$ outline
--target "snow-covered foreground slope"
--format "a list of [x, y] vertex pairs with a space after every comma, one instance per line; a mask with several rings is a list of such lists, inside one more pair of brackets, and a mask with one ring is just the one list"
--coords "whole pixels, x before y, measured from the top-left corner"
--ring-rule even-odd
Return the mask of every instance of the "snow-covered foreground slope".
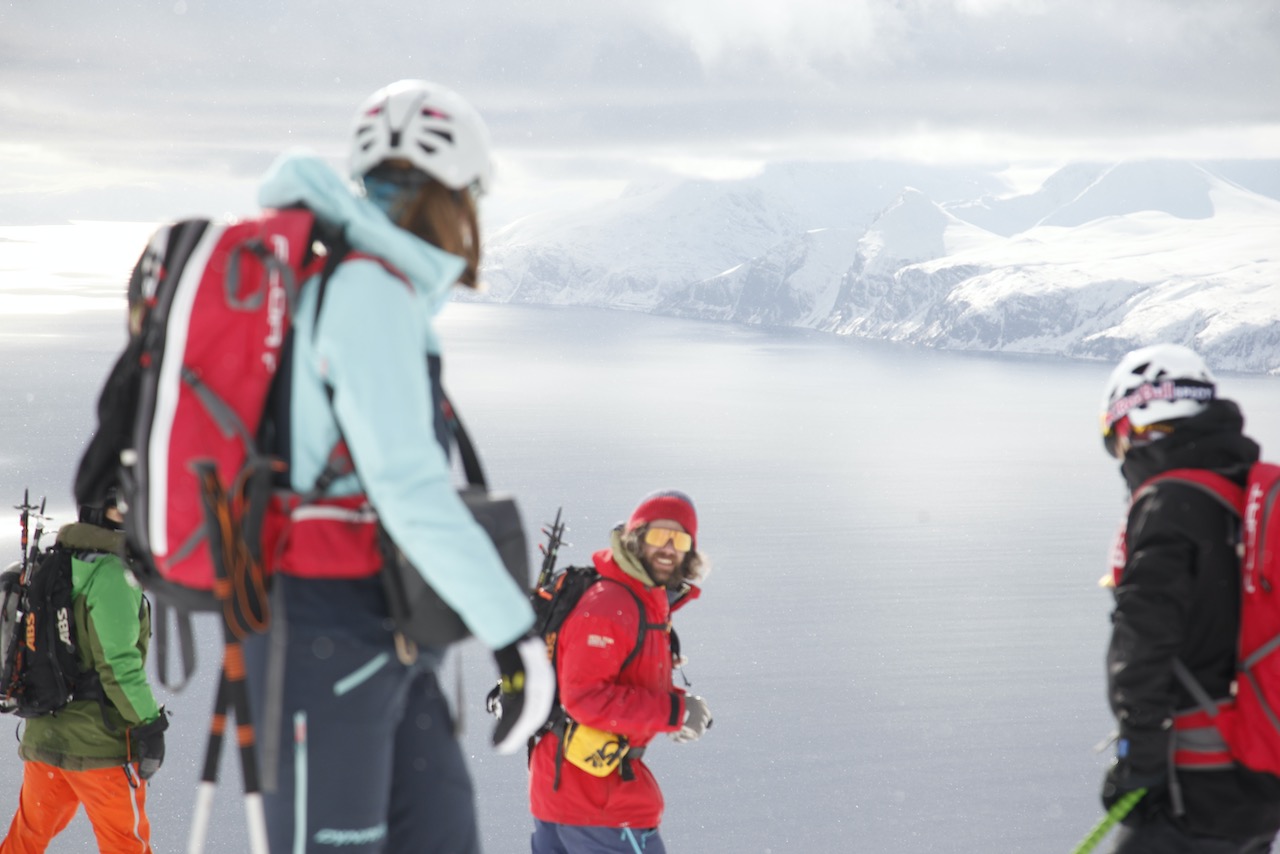
[[1200, 349], [1219, 369], [1280, 373], [1280, 201], [1269, 196], [1280, 163], [1272, 161], [1229, 169], [1172, 160], [1107, 165], [1076, 164], [1055, 173], [1033, 194], [1000, 197], [996, 176], [979, 170], [931, 168], [878, 163], [770, 167], [757, 177], [731, 182], [684, 182], [637, 192], [586, 211], [525, 219], [493, 235], [485, 272], [492, 299], [514, 302], [592, 305], [767, 325], [794, 326], [941, 348], [1037, 353], [1110, 360], [1132, 347], [1159, 340], [1179, 341]]

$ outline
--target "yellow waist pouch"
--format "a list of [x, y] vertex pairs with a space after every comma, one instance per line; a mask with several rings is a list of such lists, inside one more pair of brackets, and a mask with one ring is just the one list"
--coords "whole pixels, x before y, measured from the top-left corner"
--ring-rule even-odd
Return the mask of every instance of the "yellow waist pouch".
[[598, 730], [569, 719], [566, 723], [563, 746], [564, 756], [570, 763], [594, 776], [604, 777], [616, 770], [630, 748], [626, 737]]

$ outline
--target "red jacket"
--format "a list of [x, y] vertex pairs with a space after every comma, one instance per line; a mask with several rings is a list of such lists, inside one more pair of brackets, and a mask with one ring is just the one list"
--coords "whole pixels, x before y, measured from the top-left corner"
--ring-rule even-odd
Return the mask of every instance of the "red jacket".
[[[684, 694], [673, 687], [668, 594], [666, 588], [649, 586], [628, 574], [616, 563], [609, 548], [594, 553], [593, 562], [604, 579], [588, 589], [561, 627], [557, 644], [557, 674], [561, 702], [570, 717], [586, 726], [626, 736], [633, 748], [646, 746], [656, 734], [678, 730], [685, 715]], [[636, 779], [624, 782], [618, 772], [595, 778], [565, 760], [560, 763], [560, 787], [554, 788], [559, 738], [549, 733], [538, 742], [531, 758], [530, 796], [532, 816], [543, 821], [574, 825], [650, 828], [660, 824], [664, 803], [658, 783], [642, 759], [630, 762]], [[645, 630], [640, 651], [623, 670], [622, 664], [633, 649], [640, 626], [640, 612], [624, 585], [644, 603], [646, 623], [666, 626], [666, 630]], [[694, 587], [680, 605], [700, 592]]]

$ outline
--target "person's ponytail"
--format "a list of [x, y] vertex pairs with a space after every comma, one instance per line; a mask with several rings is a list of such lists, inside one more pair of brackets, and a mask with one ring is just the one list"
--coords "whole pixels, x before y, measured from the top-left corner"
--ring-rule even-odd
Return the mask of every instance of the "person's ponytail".
[[466, 260], [466, 267], [458, 279], [459, 283], [472, 288], [477, 286], [481, 248], [476, 208], [469, 191], [453, 191], [437, 181], [432, 180], [427, 182], [405, 206], [398, 223], [401, 227], [443, 250]]

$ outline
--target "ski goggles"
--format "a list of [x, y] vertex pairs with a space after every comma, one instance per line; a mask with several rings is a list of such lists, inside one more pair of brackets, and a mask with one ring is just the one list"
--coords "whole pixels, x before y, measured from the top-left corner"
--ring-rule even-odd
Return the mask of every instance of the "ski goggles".
[[666, 528], [648, 528], [645, 533], [643, 539], [646, 544], [655, 548], [659, 548], [671, 543], [675, 550], [688, 553], [692, 548], [693, 540], [691, 535], [685, 532]]
[[1133, 428], [1127, 416], [1121, 418], [1113, 422], [1109, 421], [1105, 413], [1102, 419], [1102, 429], [1104, 448], [1109, 455], [1116, 458], [1121, 458], [1120, 447], [1122, 440], [1127, 440], [1133, 434]]
[[1104, 424], [1103, 433], [1104, 446], [1108, 454], [1118, 459], [1123, 457], [1120, 449], [1143, 445], [1160, 438], [1169, 432], [1169, 425], [1161, 423], [1141, 426], [1133, 425], [1128, 417], [1124, 416], [1109, 426]]

